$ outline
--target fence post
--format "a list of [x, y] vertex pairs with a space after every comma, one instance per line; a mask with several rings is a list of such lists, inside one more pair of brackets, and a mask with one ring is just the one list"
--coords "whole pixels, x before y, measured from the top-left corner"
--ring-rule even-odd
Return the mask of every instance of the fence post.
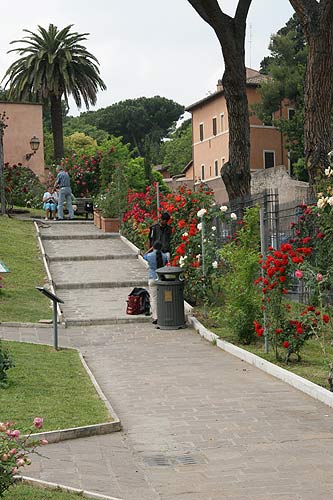
[[[268, 244], [267, 240], [268, 230], [268, 197], [266, 189], [263, 195], [263, 204], [260, 208], [260, 234], [261, 248], [262, 260], [265, 261], [267, 256], [267, 250]], [[269, 341], [267, 329], [267, 319], [266, 308], [263, 311], [263, 326], [264, 330], [265, 352], [268, 353], [269, 351]], [[265, 270], [261, 269], [262, 277]]]

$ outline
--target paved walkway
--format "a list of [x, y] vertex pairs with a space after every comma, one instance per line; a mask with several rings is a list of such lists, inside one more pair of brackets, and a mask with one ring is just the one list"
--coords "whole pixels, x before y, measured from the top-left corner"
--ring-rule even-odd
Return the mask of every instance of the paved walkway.
[[[203, 340], [191, 329], [174, 331], [156, 330], [151, 323], [119, 323], [110, 325], [81, 326], [59, 329], [60, 345], [79, 347], [103, 390], [122, 421], [124, 432], [52, 444], [42, 450], [50, 459], [35, 457], [26, 474], [33, 477], [129, 500], [333, 500], [333, 484], [332, 444], [333, 440], [332, 409], [215, 347]], [[52, 344], [52, 327], [12, 328], [0, 327], [0, 337]]]

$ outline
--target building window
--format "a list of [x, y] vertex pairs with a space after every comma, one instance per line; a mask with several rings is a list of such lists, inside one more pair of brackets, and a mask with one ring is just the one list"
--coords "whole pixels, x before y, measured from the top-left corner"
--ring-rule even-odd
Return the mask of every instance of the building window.
[[224, 156], [221, 160], [221, 168], [225, 163], [225, 159]]
[[266, 169], [270, 168], [275, 167], [275, 151], [264, 151], [264, 168]]
[[213, 119], [213, 135], [216, 136], [217, 134], [217, 120], [215, 116]]
[[202, 122], [199, 126], [200, 134], [200, 141], [203, 141], [204, 137], [204, 125]]
[[263, 123], [264, 126], [272, 127], [273, 126], [274, 114], [273, 114], [270, 116], [266, 117]]
[[295, 114], [295, 109], [293, 108], [288, 108], [288, 120], [292, 120]]
[[201, 167], [201, 180], [205, 180], [205, 167], [203, 164]]
[[214, 165], [214, 170], [215, 176], [216, 178], [219, 174], [218, 173], [218, 160], [215, 160]]
[[224, 113], [221, 113], [220, 116], [220, 120], [221, 132], [225, 131], [224, 130]]

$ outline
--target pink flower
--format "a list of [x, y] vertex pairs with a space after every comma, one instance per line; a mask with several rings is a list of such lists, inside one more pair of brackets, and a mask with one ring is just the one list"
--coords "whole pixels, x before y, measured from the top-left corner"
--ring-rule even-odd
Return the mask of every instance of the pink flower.
[[46, 439], [42, 439], [41, 441], [40, 439], [40, 444], [43, 445], [47, 445], [48, 444], [48, 440]]
[[18, 440], [20, 436], [20, 431], [18, 430], [12, 430], [14, 431], [10, 431], [9, 436], [10, 434], [10, 437]]
[[39, 417], [35, 417], [34, 421], [33, 422], [34, 427], [37, 429], [41, 429], [43, 426], [43, 418]]
[[323, 275], [319, 273], [317, 273], [316, 278], [317, 282], [321, 282], [323, 279]]
[[302, 271], [298, 270], [295, 271], [295, 276], [297, 279], [301, 279], [303, 276], [303, 275]]

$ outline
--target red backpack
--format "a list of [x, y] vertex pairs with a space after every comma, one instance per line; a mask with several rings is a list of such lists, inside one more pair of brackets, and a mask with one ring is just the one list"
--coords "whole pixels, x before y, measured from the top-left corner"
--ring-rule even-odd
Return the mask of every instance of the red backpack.
[[150, 308], [149, 293], [143, 288], [134, 288], [128, 296], [127, 301], [126, 314], [131, 315], [145, 314], [148, 315], [150, 314]]

